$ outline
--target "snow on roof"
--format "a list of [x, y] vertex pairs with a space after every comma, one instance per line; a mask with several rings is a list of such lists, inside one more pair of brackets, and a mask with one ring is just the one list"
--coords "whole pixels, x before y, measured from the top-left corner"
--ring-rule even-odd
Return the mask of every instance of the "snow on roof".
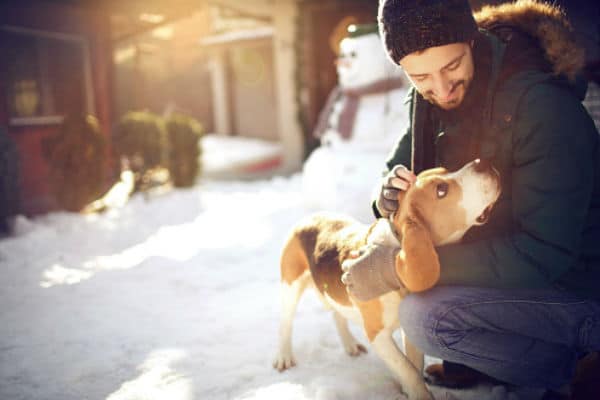
[[200, 43], [205, 46], [219, 45], [226, 44], [231, 44], [244, 41], [254, 40], [268, 38], [272, 38], [274, 34], [274, 28], [269, 26], [259, 28], [233, 31], [207, 37], [201, 40]]

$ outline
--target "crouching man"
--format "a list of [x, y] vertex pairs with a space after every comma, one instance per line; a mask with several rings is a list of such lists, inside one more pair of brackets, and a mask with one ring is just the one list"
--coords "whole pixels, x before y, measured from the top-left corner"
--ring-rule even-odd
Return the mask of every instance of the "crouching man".
[[[437, 165], [452, 170], [476, 158], [486, 159], [500, 172], [503, 192], [486, 225], [471, 229], [459, 244], [437, 247], [442, 273], [434, 288], [407, 296], [399, 307], [401, 325], [412, 342], [424, 352], [445, 362], [428, 366], [425, 377], [433, 384], [461, 388], [491, 379], [516, 385], [548, 389], [547, 399], [570, 390], [572, 398], [581, 399], [600, 393], [600, 368], [593, 361], [600, 349], [600, 166], [599, 134], [581, 102], [585, 94], [585, 85], [577, 79], [584, 57], [573, 41], [571, 28], [562, 11], [545, 3], [524, 0], [484, 9], [474, 16], [467, 0], [380, 0], [378, 21], [383, 44], [391, 60], [402, 68], [414, 87], [409, 95], [410, 123], [387, 162], [387, 172], [373, 206], [376, 217], [387, 217], [399, 207], [394, 200], [399, 190], [406, 190], [420, 171]], [[384, 287], [398, 249], [377, 246], [344, 263], [344, 281], [351, 293], [363, 301], [382, 294], [372, 288]], [[583, 376], [595, 372], [595, 386]]]

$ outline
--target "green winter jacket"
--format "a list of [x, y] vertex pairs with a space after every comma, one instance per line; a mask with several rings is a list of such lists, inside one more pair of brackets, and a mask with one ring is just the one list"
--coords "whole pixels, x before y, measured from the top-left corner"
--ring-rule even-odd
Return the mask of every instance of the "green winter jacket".
[[411, 126], [391, 154], [387, 164], [388, 171], [396, 164], [411, 165], [414, 172], [440, 165], [453, 171], [476, 157], [488, 157], [501, 174], [502, 193], [486, 225], [472, 228], [460, 243], [437, 248], [441, 266], [440, 285], [454, 285], [505, 288], [534, 288], [553, 287], [567, 290], [587, 298], [600, 299], [600, 153], [599, 136], [591, 119], [581, 103], [585, 89], [581, 91], [563, 75], [557, 75], [555, 66], [548, 62], [538, 39], [514, 27], [493, 30], [494, 34], [482, 31], [474, 46], [475, 74], [473, 82], [458, 112], [445, 112], [430, 105], [414, 90], [409, 93], [407, 104], [410, 109]]

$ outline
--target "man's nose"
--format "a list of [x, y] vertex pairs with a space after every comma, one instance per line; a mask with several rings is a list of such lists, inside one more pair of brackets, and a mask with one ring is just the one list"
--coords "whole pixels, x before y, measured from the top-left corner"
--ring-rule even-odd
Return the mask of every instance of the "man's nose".
[[445, 99], [449, 96], [451, 89], [452, 86], [450, 81], [441, 76], [434, 78], [434, 92], [438, 98], [439, 99]]

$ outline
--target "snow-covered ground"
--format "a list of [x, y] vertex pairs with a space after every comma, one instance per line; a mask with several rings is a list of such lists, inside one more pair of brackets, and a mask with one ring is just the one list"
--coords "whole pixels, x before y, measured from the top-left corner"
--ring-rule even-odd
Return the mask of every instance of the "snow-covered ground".
[[[136, 194], [125, 207], [99, 215], [82, 215], [57, 212], [31, 219], [18, 217], [16, 236], [0, 239], [0, 399], [89, 400], [296, 399], [309, 400], [358, 399], [396, 399], [401, 395], [389, 371], [372, 351], [355, 359], [346, 355], [340, 345], [330, 313], [322, 308], [315, 294], [308, 290], [300, 303], [295, 321], [293, 340], [298, 366], [281, 374], [270, 366], [276, 350], [279, 313], [278, 266], [279, 251], [291, 226], [310, 211], [303, 200], [301, 175], [250, 182], [201, 180], [196, 187], [147, 198]], [[492, 399], [490, 388], [458, 393], [465, 399]], [[437, 399], [454, 398], [443, 391], [435, 391]], [[356, 337], [367, 343], [357, 326], [351, 327]], [[493, 388], [498, 398], [503, 398], [504, 388]]]

